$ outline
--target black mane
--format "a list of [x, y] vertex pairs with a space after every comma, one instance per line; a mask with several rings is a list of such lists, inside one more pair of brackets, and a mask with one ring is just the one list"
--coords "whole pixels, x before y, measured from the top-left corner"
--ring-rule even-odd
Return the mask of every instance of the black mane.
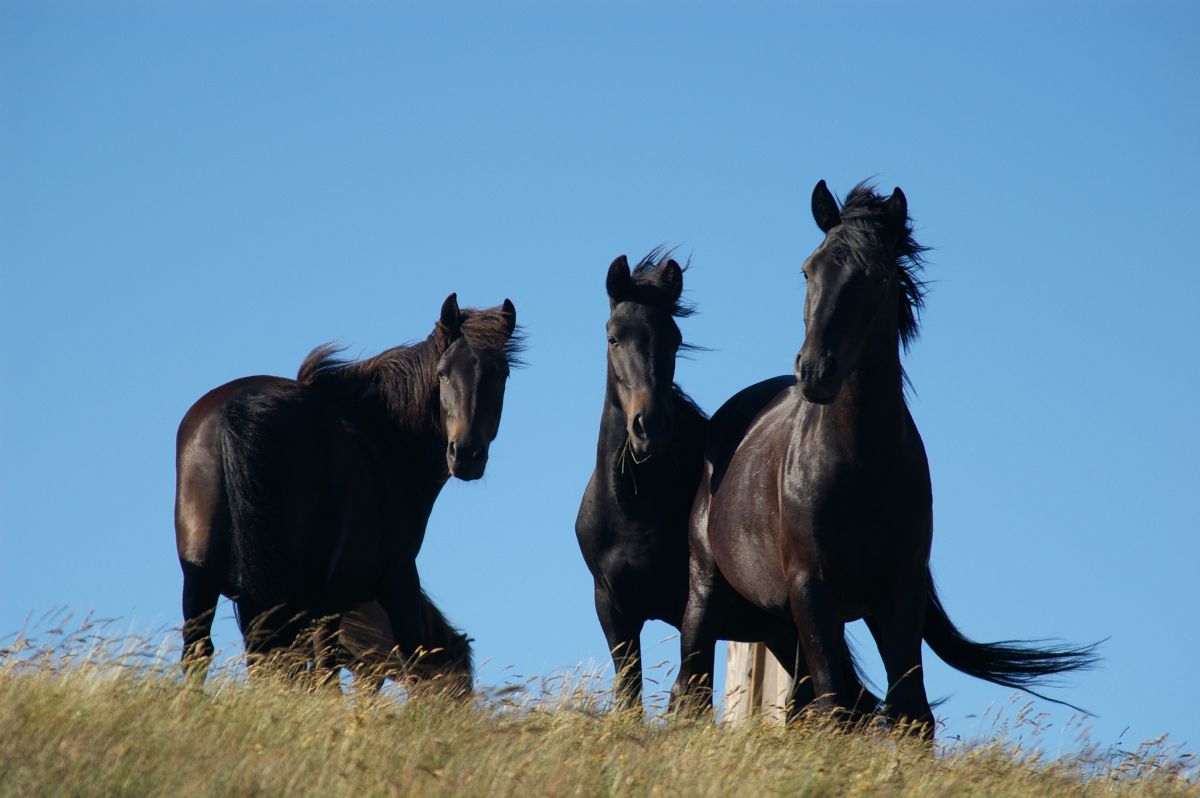
[[[887, 197], [881, 196], [870, 182], [864, 180], [852, 188], [842, 205], [840, 213], [841, 226], [838, 237], [847, 249], [849, 256], [865, 266], [875, 265], [873, 261], [882, 247], [878, 234], [885, 226]], [[902, 344], [906, 350], [919, 334], [919, 323], [927, 289], [926, 284], [919, 276], [924, 267], [923, 253], [928, 250], [914, 239], [911, 218], [906, 216], [902, 236], [896, 248], [895, 265], [899, 287], [898, 330]]]
[[317, 389], [331, 396], [341, 404], [357, 405], [374, 404], [382, 405], [389, 417], [404, 427], [414, 429], [440, 424], [440, 417], [433, 400], [438, 387], [436, 372], [437, 364], [447, 345], [436, 330], [424, 341], [414, 344], [397, 346], [369, 359], [351, 360], [339, 357], [344, 347], [332, 344], [325, 344], [314, 349], [301, 364], [296, 379], [300, 384]]
[[[330, 343], [317, 347], [301, 363], [296, 379], [300, 384], [323, 390], [338, 400], [355, 404], [379, 402], [393, 420], [410, 429], [433, 428], [440, 426], [440, 418], [433, 400], [438, 390], [437, 363], [454, 340], [439, 322], [428, 338], [420, 343], [397, 346], [369, 359], [351, 360], [337, 357], [345, 348]], [[524, 365], [521, 355], [524, 350], [524, 335], [519, 325], [509, 336], [506, 323], [498, 309], [463, 309], [460, 332], [475, 351], [514, 368]]]

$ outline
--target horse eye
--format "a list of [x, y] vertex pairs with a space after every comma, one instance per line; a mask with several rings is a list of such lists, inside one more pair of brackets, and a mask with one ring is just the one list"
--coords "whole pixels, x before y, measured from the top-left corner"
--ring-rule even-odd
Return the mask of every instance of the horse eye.
[[438, 377], [441, 382], [444, 383], [448, 382], [448, 377], [449, 376], [444, 373], [439, 373]]
[[806, 270], [802, 270], [802, 274], [806, 282], [810, 278]]
[[615, 347], [619, 345], [619, 343], [616, 338], [610, 335], [607, 340], [609, 345]]

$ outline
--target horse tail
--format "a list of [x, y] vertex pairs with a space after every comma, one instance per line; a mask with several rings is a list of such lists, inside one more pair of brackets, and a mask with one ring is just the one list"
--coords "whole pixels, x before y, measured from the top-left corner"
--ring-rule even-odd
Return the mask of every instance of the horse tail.
[[453, 625], [433, 602], [422, 589], [420, 611], [422, 646], [426, 651], [440, 650], [439, 654], [430, 658], [444, 664], [445, 669], [461, 674], [469, 680], [474, 676], [473, 656], [470, 638], [464, 632]]
[[1079, 647], [1053, 645], [1042, 648], [1031, 645], [1040, 641], [1022, 641], [1016, 640], [982, 643], [972, 641], [960, 632], [950, 620], [940, 600], [931, 573], [927, 570], [927, 601], [923, 637], [937, 656], [953, 668], [972, 676], [1000, 685], [1022, 690], [1040, 698], [1085, 712], [1072, 704], [1045, 696], [1030, 688], [1055, 675], [1090, 668], [1098, 663], [1097, 650], [1099, 643]]
[[220, 421], [219, 442], [222, 468], [232, 525], [233, 574], [239, 598], [247, 599], [262, 612], [285, 602], [288, 594], [279, 527], [279, 513], [274, 509], [267, 482], [274, 464], [270, 452], [270, 435], [264, 421], [269, 410], [263, 397], [237, 397], [225, 405]]
[[867, 715], [875, 714], [882, 701], [867, 687], [868, 678], [845, 632], [842, 638], [842, 650], [844, 661], [848, 664], [853, 675], [857, 680], [858, 692], [854, 697], [853, 709], [858, 712]]

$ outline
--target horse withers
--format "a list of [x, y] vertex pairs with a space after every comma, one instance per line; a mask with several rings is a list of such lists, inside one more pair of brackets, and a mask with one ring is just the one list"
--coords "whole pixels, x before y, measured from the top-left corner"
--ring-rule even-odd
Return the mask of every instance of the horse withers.
[[183, 574], [184, 668], [202, 679], [213, 651], [210, 630], [219, 594], [233, 599], [250, 662], [291, 646], [300, 631], [321, 618], [315, 634], [319, 672], [328, 673], [333, 666], [333, 619], [351, 608], [374, 601], [384, 610], [392, 639], [406, 657], [422, 647], [423, 596], [415, 563], [434, 501], [450, 476], [473, 481], [484, 474], [490, 444], [497, 434], [510, 367], [518, 364], [521, 341], [512, 302], [488, 310], [460, 309], [454, 293], [445, 300], [433, 332], [421, 343], [394, 348], [364, 361], [343, 361], [332, 346], [317, 348], [302, 364], [296, 379], [264, 376], [241, 378], [206, 393], [183, 417], [177, 439], [176, 543]]
[[921, 663], [921, 639], [950, 666], [995, 683], [1029, 690], [1039, 678], [1092, 665], [1095, 646], [1040, 648], [1018, 644], [978, 644], [964, 637], [946, 617], [928, 569], [932, 534], [932, 491], [924, 446], [905, 402], [900, 350], [915, 338], [925, 293], [919, 274], [923, 249], [914, 239], [905, 196], [899, 188], [885, 198], [863, 183], [854, 188], [840, 208], [822, 180], [813, 191], [812, 213], [825, 237], [803, 266], [808, 288], [804, 306], [805, 338], [792, 374], [765, 381], [736, 394], [712, 418], [704, 474], [692, 515], [693, 565], [681, 638], [682, 666], [672, 693], [677, 702], [691, 695], [730, 599], [722, 584], [765, 612], [790, 619], [799, 639], [795, 660], [806, 663], [818, 707], [848, 711], [857, 705], [856, 687], [847, 678], [844, 623], [863, 617], [884, 661], [889, 686], [883, 711], [890, 719], [911, 721], [931, 737], [933, 718], [925, 692]]

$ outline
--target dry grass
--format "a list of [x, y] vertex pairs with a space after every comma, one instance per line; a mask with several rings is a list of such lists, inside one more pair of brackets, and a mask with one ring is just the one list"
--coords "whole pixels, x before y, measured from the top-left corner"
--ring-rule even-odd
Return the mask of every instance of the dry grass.
[[219, 669], [202, 690], [182, 684], [169, 649], [111, 636], [89, 621], [77, 632], [50, 631], [51, 644], [18, 638], [0, 657], [0, 795], [531, 796], [653, 795], [740, 796], [781, 795], [1044, 796], [1048, 795], [1197, 796], [1200, 786], [1187, 758], [1158, 740], [1133, 753], [1095, 752], [1049, 763], [1003, 740], [944, 748], [935, 754], [911, 739], [883, 732], [845, 733], [816, 721], [785, 729], [753, 725], [731, 728], [701, 721], [643, 723], [640, 718], [601, 712], [606, 699], [584, 680], [566, 679], [550, 697], [518, 691], [465, 704], [432, 694], [401, 701], [393, 694], [371, 697], [309, 692], [269, 678], [249, 684], [233, 666]]

